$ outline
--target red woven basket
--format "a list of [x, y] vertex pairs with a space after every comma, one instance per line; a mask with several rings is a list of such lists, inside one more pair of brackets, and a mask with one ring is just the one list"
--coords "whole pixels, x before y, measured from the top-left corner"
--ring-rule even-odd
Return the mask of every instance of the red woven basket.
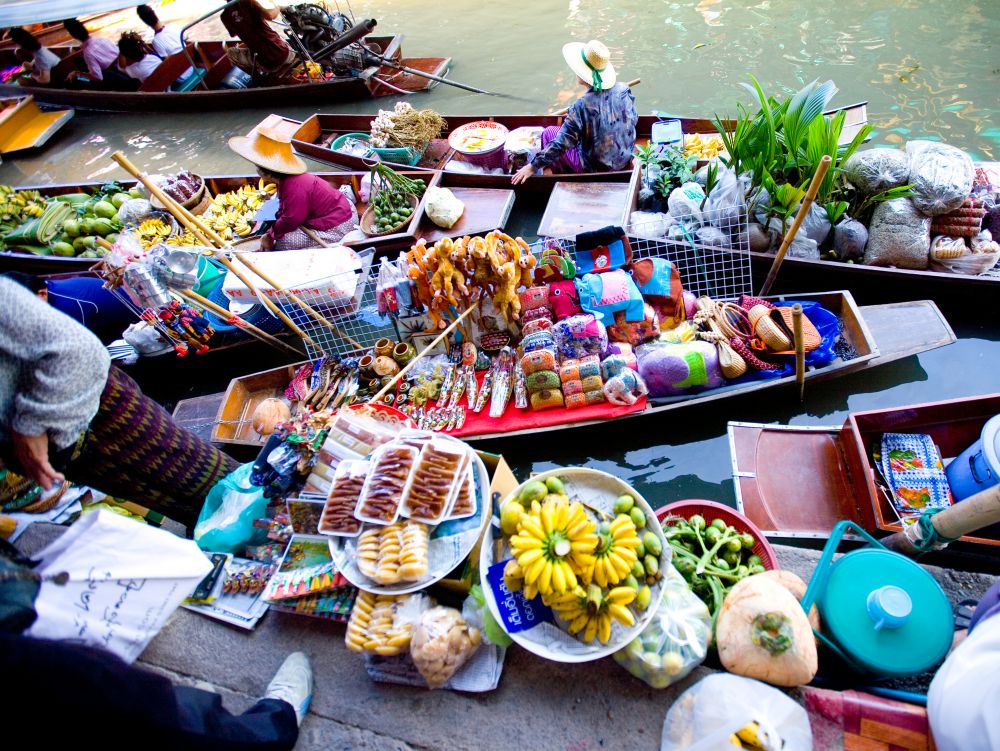
[[776, 554], [764, 535], [749, 519], [730, 507], [713, 501], [697, 499], [690, 499], [669, 504], [657, 510], [657, 517], [661, 524], [667, 516], [672, 515], [687, 518], [695, 514], [701, 514], [709, 524], [714, 518], [720, 518], [741, 532], [748, 532], [753, 535], [756, 542], [752, 552], [760, 557], [765, 570], [776, 570], [780, 568]]

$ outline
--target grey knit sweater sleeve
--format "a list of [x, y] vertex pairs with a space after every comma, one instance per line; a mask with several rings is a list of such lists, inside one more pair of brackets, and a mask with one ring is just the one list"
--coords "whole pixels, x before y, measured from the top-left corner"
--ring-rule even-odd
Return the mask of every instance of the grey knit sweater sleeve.
[[77, 322], [51, 307], [29, 291], [11, 280], [0, 277], [0, 440], [10, 440], [12, 430], [27, 435], [47, 434], [58, 448], [69, 446], [76, 440], [96, 414], [109, 371], [110, 359], [99, 339]]

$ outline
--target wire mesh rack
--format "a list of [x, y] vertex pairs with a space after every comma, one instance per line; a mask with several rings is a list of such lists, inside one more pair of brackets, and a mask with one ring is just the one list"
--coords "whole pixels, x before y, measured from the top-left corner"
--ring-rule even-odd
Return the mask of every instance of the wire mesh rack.
[[[744, 294], [754, 294], [749, 251], [749, 238], [745, 213], [739, 209], [707, 211], [679, 216], [661, 215], [663, 219], [630, 224], [628, 235], [634, 261], [649, 258], [663, 258], [672, 262], [678, 268], [684, 288], [698, 296], [707, 295], [717, 300], [734, 301]], [[556, 241], [567, 250], [574, 253], [576, 249], [574, 240], [563, 239]], [[545, 241], [540, 241], [532, 247], [536, 255], [545, 245]]]
[[[369, 249], [359, 253], [362, 265], [356, 270], [335, 274], [320, 280], [307, 280], [275, 291], [272, 299], [306, 335], [303, 339], [309, 357], [355, 354], [370, 349], [380, 337], [399, 338], [393, 318], [379, 312], [376, 294], [378, 278], [378, 267], [371, 263], [375, 250]], [[315, 315], [293, 299], [292, 294], [315, 311]]]

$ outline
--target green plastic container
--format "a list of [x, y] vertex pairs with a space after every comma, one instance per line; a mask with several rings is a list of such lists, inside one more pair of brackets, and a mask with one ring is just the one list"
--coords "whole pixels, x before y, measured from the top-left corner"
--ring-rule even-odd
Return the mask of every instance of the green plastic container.
[[[949, 601], [935, 579], [914, 561], [887, 549], [853, 522], [841, 521], [834, 529], [802, 600], [802, 606], [807, 613], [814, 603], [818, 606], [824, 633], [816, 633], [820, 640], [857, 672], [878, 677], [899, 677], [919, 674], [930, 669], [944, 658], [952, 642], [954, 619]], [[834, 560], [834, 555], [844, 534], [850, 527], [870, 544]]]
[[330, 148], [336, 152], [349, 139], [355, 139], [364, 141], [369, 143], [369, 148], [371, 148], [370, 143], [370, 135], [365, 133], [347, 133], [336, 138], [331, 144]]
[[384, 148], [372, 147], [372, 151], [379, 156], [382, 161], [409, 166], [414, 166], [420, 161], [427, 146], [419, 150], [411, 147], [399, 148]]

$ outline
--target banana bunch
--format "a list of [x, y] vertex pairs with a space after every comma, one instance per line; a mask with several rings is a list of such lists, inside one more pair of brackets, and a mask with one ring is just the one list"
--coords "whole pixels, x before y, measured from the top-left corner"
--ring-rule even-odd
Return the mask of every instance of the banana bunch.
[[570, 503], [565, 495], [550, 494], [540, 503], [536, 500], [531, 503], [531, 509], [524, 514], [518, 524], [518, 531], [510, 539], [510, 546], [518, 567], [523, 576], [525, 598], [532, 599], [536, 592], [546, 596], [557, 595], [573, 590], [578, 584], [578, 575], [589, 566], [598, 542], [595, 523], [588, 517], [584, 508], [579, 502]]
[[172, 233], [172, 228], [162, 220], [158, 218], [150, 218], [142, 221], [135, 230], [135, 232], [143, 248], [146, 249], [156, 244], [164, 242]]
[[40, 217], [46, 206], [46, 199], [36, 190], [26, 190], [18, 191], [7, 185], [0, 185], [0, 223], [15, 226], [28, 219]]
[[684, 152], [688, 155], [694, 155], [700, 160], [705, 160], [714, 159], [724, 152], [724, 145], [721, 136], [708, 134], [692, 134], [685, 137]]
[[215, 196], [202, 218], [216, 232], [226, 240], [231, 240], [234, 236], [245, 237], [251, 234], [256, 214], [266, 200], [276, 192], [276, 184], [266, 182], [261, 178], [257, 185], [245, 185], [236, 190]]
[[635, 524], [628, 514], [618, 514], [610, 524], [602, 523], [598, 529], [599, 544], [582, 572], [583, 584], [595, 582], [602, 587], [618, 584], [629, 576], [638, 557], [637, 552], [641, 544]]
[[166, 244], [175, 246], [188, 247], [199, 247], [203, 244], [198, 241], [189, 229], [185, 229], [182, 233], [173, 235], [166, 240]]
[[585, 590], [581, 585], [562, 595], [542, 599], [568, 624], [567, 630], [571, 634], [578, 634], [582, 632], [582, 641], [589, 643], [596, 637], [604, 645], [610, 640], [612, 623], [616, 621], [627, 627], [635, 625], [635, 619], [628, 606], [636, 598], [636, 590], [628, 586], [616, 587], [607, 592], [596, 584], [589, 584]]

